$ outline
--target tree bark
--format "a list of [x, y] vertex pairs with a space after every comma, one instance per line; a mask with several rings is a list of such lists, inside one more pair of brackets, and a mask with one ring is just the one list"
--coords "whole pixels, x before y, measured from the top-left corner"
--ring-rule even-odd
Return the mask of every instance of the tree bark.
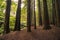
[[11, 0], [6, 0], [6, 8], [5, 17], [4, 28], [4, 34], [6, 34], [10, 32], [9, 26], [9, 22], [10, 18], [9, 20], [10, 14], [11, 4]]
[[39, 23], [39, 27], [41, 25], [42, 27], [42, 18], [41, 11], [40, 0], [38, 0], [38, 11]]
[[31, 12], [32, 14], [31, 9], [31, 0], [27, 0], [27, 31], [30, 32], [31, 32]]
[[56, 9], [57, 21], [57, 26], [60, 27], [60, 0], [55, 0], [55, 5]]
[[45, 30], [50, 29], [51, 29], [49, 22], [48, 10], [47, 4], [47, 0], [43, 0], [43, 4], [44, 12], [44, 28], [42, 29], [47, 29]]
[[34, 1], [34, 29], [36, 29], [36, 17], [35, 6], [35, 0]]
[[18, 5], [16, 13], [16, 17], [15, 26], [14, 31], [20, 31], [21, 28], [20, 27], [21, 23], [20, 25], [21, 21], [20, 23], [21, 19], [21, 0], [18, 0]]
[[52, 18], [52, 24], [55, 25], [56, 25], [56, 11], [55, 4], [55, 0], [52, 0], [52, 16], [53, 20]]

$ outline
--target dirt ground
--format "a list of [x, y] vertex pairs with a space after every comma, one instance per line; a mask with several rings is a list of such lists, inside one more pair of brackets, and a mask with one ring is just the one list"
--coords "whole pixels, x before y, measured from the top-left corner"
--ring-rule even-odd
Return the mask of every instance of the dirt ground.
[[52, 26], [52, 29], [50, 30], [43, 30], [43, 27], [37, 27], [36, 31], [35, 28], [34, 30], [32, 26], [32, 32], [27, 32], [27, 30], [25, 29], [21, 31], [10, 32], [9, 34], [6, 34], [0, 37], [0, 40], [60, 40], [60, 28], [58, 27]]

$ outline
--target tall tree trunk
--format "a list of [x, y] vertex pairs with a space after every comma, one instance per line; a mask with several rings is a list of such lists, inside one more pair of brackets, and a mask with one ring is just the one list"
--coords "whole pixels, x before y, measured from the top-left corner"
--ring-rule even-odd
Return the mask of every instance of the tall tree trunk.
[[48, 10], [47, 4], [47, 0], [43, 0], [43, 4], [44, 12], [44, 28], [42, 29], [47, 29], [45, 30], [50, 29], [51, 29], [49, 22]]
[[57, 21], [57, 26], [60, 27], [60, 0], [55, 0], [55, 5], [56, 9]]
[[9, 22], [10, 18], [9, 20], [10, 14], [11, 4], [11, 0], [6, 0], [6, 10], [5, 14], [6, 12], [5, 17], [4, 28], [4, 34], [11, 32], [10, 31], [9, 26]]
[[34, 26], [34, 0], [31, 0], [31, 26]]
[[35, 7], [35, 0], [34, 1], [34, 29], [36, 29], [36, 18]]
[[39, 26], [42, 25], [42, 21], [41, 10], [40, 4], [40, 0], [36, 0], [38, 1], [38, 12], [39, 22]]
[[30, 32], [31, 32], [31, 0], [27, 0], [27, 31]]
[[52, 18], [53, 23], [52, 21], [53, 25], [56, 25], [56, 11], [55, 4], [55, 0], [52, 0], [52, 16], [53, 20]]
[[21, 17], [21, 0], [18, 0], [18, 5], [17, 9], [16, 16], [15, 26], [14, 31], [20, 31], [21, 28], [20, 27], [21, 23], [20, 25], [21, 21], [20, 23]]
[[36, 19], [35, 8], [35, 0], [31, 0], [31, 11], [32, 9], [31, 14], [32, 14], [31, 17], [31, 25], [35, 27], [33, 28], [36, 29]]

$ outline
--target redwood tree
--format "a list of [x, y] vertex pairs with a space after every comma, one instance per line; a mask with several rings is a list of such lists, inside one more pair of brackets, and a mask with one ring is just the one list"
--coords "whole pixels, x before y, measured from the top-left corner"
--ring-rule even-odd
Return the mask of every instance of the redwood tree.
[[52, 22], [54, 26], [56, 23], [56, 11], [55, 4], [55, 0], [52, 0], [52, 20], [54, 22]]
[[34, 1], [34, 29], [36, 29], [36, 17], [35, 6], [35, 0]]
[[55, 0], [55, 5], [56, 9], [57, 21], [57, 26], [60, 27], [60, 0]]
[[21, 23], [20, 25], [21, 15], [21, 0], [18, 0], [18, 5], [16, 13], [16, 17], [15, 26], [14, 30], [16, 31], [20, 31], [21, 28], [20, 27]]
[[39, 25], [42, 25], [42, 20], [41, 11], [40, 0], [36, 0], [38, 1], [38, 13], [39, 21]]
[[51, 29], [49, 22], [48, 10], [47, 4], [47, 0], [43, 0], [43, 4], [44, 14], [44, 28], [42, 29], [47, 29], [45, 30], [50, 29]]
[[31, 12], [32, 14], [31, 9], [31, 0], [27, 0], [27, 31], [30, 32], [31, 32]]
[[10, 18], [8, 17], [10, 17], [10, 13], [11, 5], [11, 0], [6, 0], [6, 8], [5, 17], [4, 28], [4, 34], [11, 32], [10, 31], [9, 26], [9, 22]]

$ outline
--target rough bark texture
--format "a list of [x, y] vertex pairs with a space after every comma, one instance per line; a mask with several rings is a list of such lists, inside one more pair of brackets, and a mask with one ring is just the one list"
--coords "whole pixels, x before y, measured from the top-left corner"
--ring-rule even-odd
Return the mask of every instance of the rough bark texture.
[[31, 26], [34, 26], [34, 0], [31, 0]]
[[41, 11], [40, 0], [36, 0], [38, 1], [38, 13], [39, 21], [39, 25], [42, 25], [42, 20]]
[[9, 33], [10, 32], [9, 25], [9, 20], [10, 14], [11, 4], [11, 0], [6, 0], [6, 8], [5, 17], [4, 28], [4, 34]]
[[43, 4], [44, 12], [44, 28], [42, 29], [47, 29], [45, 30], [50, 29], [51, 29], [49, 22], [48, 10], [47, 4], [47, 0], [43, 0]]
[[27, 31], [30, 32], [31, 32], [31, 0], [27, 0]]
[[15, 27], [14, 30], [16, 31], [20, 31], [20, 27], [21, 15], [21, 0], [18, 0], [18, 5], [16, 15]]
[[55, 4], [55, 0], [52, 0], [52, 24], [55, 25], [56, 25], [56, 11]]
[[57, 21], [57, 26], [60, 27], [60, 0], [55, 0], [55, 5], [56, 9]]

